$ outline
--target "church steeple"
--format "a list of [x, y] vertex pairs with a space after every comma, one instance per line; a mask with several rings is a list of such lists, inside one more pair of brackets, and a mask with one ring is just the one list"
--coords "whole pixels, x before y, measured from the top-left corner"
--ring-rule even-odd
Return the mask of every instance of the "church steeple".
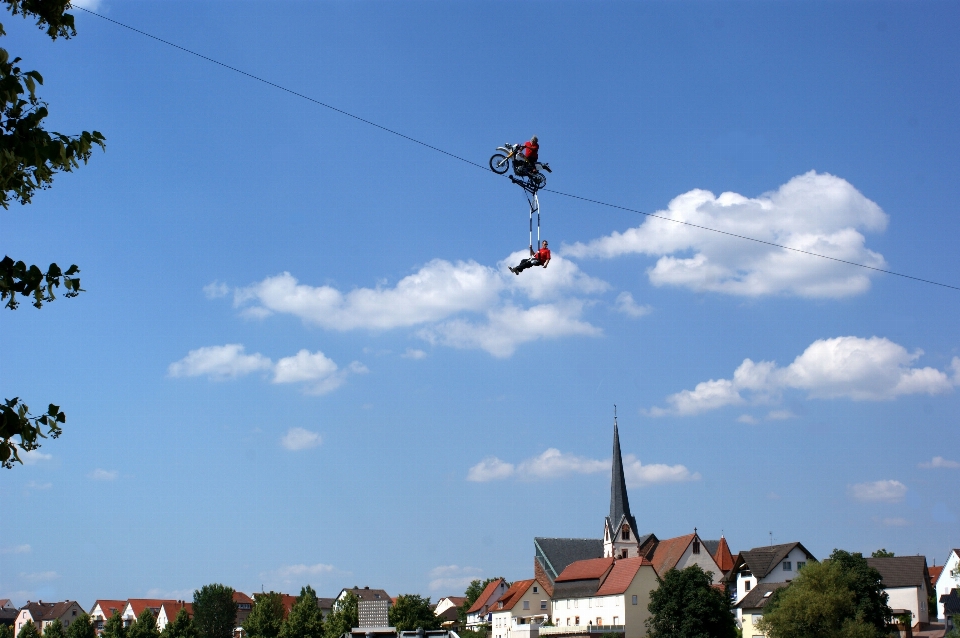
[[610, 508], [609, 520], [611, 526], [618, 525], [625, 515], [635, 535], [637, 532], [636, 523], [631, 513], [625, 481], [616, 415], [615, 411], [614, 426]]

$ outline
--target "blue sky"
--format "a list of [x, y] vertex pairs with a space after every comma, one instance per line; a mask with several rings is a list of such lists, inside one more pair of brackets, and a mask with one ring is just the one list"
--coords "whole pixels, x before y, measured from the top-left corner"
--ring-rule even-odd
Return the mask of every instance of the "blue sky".
[[[666, 538], [698, 529], [705, 538], [726, 536], [734, 552], [775, 541], [801, 540], [818, 558], [837, 548], [925, 555], [940, 564], [958, 540], [960, 293], [544, 193], [543, 232], [556, 256], [549, 268], [508, 273], [527, 246], [527, 209], [521, 192], [504, 180], [78, 11], [76, 39], [52, 43], [19, 18], [6, 17], [4, 47], [43, 73], [55, 131], [103, 131], [109, 148], [29, 205], [0, 213], [3, 252], [31, 263], [80, 264], [84, 295], [2, 314], [0, 388], [36, 408], [55, 401], [69, 416], [63, 436], [2, 478], [0, 494], [15, 507], [0, 533], [0, 596], [23, 600], [188, 596], [202, 584], [221, 581], [246, 592], [314, 585], [322, 596], [356, 584], [437, 596], [459, 593], [473, 576], [530, 577], [533, 536], [598, 537], [608, 503], [613, 404], [617, 404], [633, 511], [642, 530]], [[959, 286], [959, 201], [960, 9], [955, 3], [518, 3], [140, 2], [101, 0], [92, 7], [105, 15], [482, 164], [499, 144], [539, 135], [552, 189]]]

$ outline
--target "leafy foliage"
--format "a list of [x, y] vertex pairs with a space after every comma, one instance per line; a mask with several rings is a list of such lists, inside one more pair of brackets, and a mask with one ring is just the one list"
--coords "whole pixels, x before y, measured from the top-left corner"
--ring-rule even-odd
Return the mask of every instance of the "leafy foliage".
[[14, 638], [13, 629], [12, 625], [2, 624], [4, 625], [0, 625], [0, 638]]
[[279, 638], [323, 638], [324, 632], [324, 626], [322, 612], [319, 608], [316, 594], [312, 587], [308, 585], [302, 588], [298, 597], [280, 631]]
[[156, 620], [149, 608], [145, 608], [137, 617], [135, 621], [128, 629], [127, 638], [159, 638], [160, 633], [156, 627]]
[[872, 552], [871, 557], [874, 558], [890, 558], [895, 557], [894, 552], [887, 551], [885, 548], [882, 548]]
[[12, 310], [18, 307], [17, 295], [34, 298], [32, 305], [39, 309], [45, 303], [51, 302], [56, 298], [52, 289], [60, 286], [62, 277], [67, 298], [72, 298], [82, 292], [79, 278], [73, 276], [80, 271], [75, 264], [70, 266], [65, 273], [55, 263], [51, 264], [45, 273], [35, 265], [28, 266], [22, 261], [14, 262], [8, 255], [0, 261], [0, 301], [6, 300], [5, 307]]
[[647, 622], [649, 635], [654, 638], [736, 638], [736, 625], [730, 606], [730, 598], [723, 592], [712, 587], [712, 575], [696, 565], [680, 570], [670, 569], [662, 579], [658, 577], [659, 587], [652, 591], [648, 608], [652, 615]]
[[35, 625], [32, 621], [27, 621], [21, 628], [18, 634], [17, 633], [17, 638], [40, 638], [40, 634]]
[[89, 615], [85, 613], [83, 613], [71, 623], [67, 629], [66, 634], [67, 638], [96, 638], [95, 629]]
[[232, 638], [236, 618], [237, 608], [233, 600], [233, 589], [221, 584], [210, 584], [194, 591], [193, 600], [193, 624], [198, 634], [198, 638]]
[[325, 622], [325, 632], [326, 638], [340, 638], [343, 634], [351, 631], [351, 629], [359, 625], [358, 602], [358, 598], [354, 593], [347, 591], [343, 598], [339, 600], [335, 603], [332, 611], [328, 616]]
[[45, 638], [66, 638], [65, 630], [60, 620], [56, 619], [47, 625], [44, 629], [42, 636]]
[[411, 631], [420, 628], [427, 630], [440, 629], [440, 619], [434, 614], [431, 604], [430, 598], [424, 598], [416, 594], [408, 594], [398, 596], [395, 604], [390, 607], [388, 614], [389, 623], [399, 631]]
[[181, 608], [172, 622], [169, 622], [161, 633], [161, 638], [198, 638], [198, 634], [186, 610], [187, 609]]
[[70, 0], [3, 0], [13, 15], [21, 15], [25, 18], [30, 17], [36, 18], [38, 27], [45, 30], [48, 36], [55, 40], [58, 37], [68, 38], [76, 34], [73, 15], [64, 12], [70, 7]]
[[821, 563], [808, 564], [788, 587], [776, 591], [771, 597], [764, 609], [764, 614], [757, 626], [771, 638], [880, 638], [889, 635], [890, 610], [887, 604], [887, 596], [882, 587], [879, 572], [869, 566], [860, 554], [853, 554], [840, 550], [834, 550], [829, 559]]
[[114, 612], [110, 618], [105, 622], [102, 634], [102, 638], [126, 638], [126, 629], [122, 617], [119, 613]]
[[[30, 451], [40, 447], [38, 438], [58, 438], [61, 433], [60, 423], [65, 423], [65, 415], [57, 405], [49, 404], [47, 413], [39, 416], [32, 416], [27, 405], [19, 401], [18, 396], [11, 399], [7, 399], [0, 403], [0, 449], [0, 465], [6, 468], [12, 468], [14, 462], [21, 462], [19, 451]], [[18, 444], [12, 440], [16, 435], [21, 439]]]
[[255, 602], [251, 612], [242, 624], [248, 638], [275, 638], [279, 635], [284, 619], [285, 611], [281, 594], [273, 591], [267, 593], [255, 594]]

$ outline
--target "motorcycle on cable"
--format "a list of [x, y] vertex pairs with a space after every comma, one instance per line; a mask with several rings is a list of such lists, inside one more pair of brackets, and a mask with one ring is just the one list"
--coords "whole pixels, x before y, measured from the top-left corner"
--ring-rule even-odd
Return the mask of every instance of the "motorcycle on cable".
[[528, 189], [535, 191], [544, 188], [546, 183], [546, 176], [541, 171], [552, 172], [548, 164], [539, 162], [532, 164], [523, 158], [524, 145], [507, 143], [496, 149], [500, 152], [494, 154], [489, 161], [489, 165], [492, 171], [501, 175], [507, 172], [512, 166], [513, 174], [521, 179], [517, 180], [511, 175], [511, 179]]

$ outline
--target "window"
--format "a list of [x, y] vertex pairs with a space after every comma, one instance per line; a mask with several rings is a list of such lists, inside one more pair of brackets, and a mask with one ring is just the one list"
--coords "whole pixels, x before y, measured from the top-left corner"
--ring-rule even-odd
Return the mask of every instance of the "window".
[[538, 593], [538, 586], [534, 585], [536, 586], [533, 586], [533, 593]]
[[700, 544], [699, 540], [695, 540], [693, 541], [692, 552], [693, 554], [698, 555], [700, 554]]
[[624, 548], [624, 549], [621, 550], [621, 558], [627, 558], [628, 556], [628, 550]]
[[579, 599], [575, 599], [574, 602], [574, 608], [578, 608], [579, 604]]
[[570, 607], [570, 601], [568, 598], [566, 601], [566, 608], [569, 609]]
[[630, 531], [628, 526], [624, 525], [622, 529], [621, 536], [622, 540], [630, 540]]
[[797, 564], [797, 570], [798, 572], [804, 568], [806, 563], [803, 561], [798, 561]]
[[637, 595], [633, 595], [632, 598], [632, 605], [638, 605], [638, 597]]
[[746, 580], [745, 582], [744, 580], [744, 587], [745, 591], [750, 591], [751, 587], [751, 582], [750, 580]]
[[540, 609], [542, 610], [546, 610], [547, 608], [547, 601], [545, 600], [541, 600], [540, 605]]
[[593, 607], [593, 602], [594, 602], [593, 598], [589, 598], [588, 601], [588, 607]]
[[580, 617], [578, 616], [575, 617], [575, 622], [574, 624], [578, 626], [580, 623]]
[[601, 597], [599, 600], [598, 598], [597, 605], [598, 607], [602, 607], [603, 605], [603, 600]]
[[619, 623], [619, 617], [617, 616], [613, 616], [613, 625], [618, 625]]
[[570, 621], [571, 620], [568, 616], [566, 619], [566, 625], [569, 626], [571, 624]]
[[596, 624], [599, 625], [603, 625], [603, 622], [601, 617], [597, 617], [596, 620]]
[[523, 609], [525, 610], [529, 610], [530, 608], [530, 602], [528, 601], [523, 601]]
[[792, 565], [791, 561], [784, 561], [782, 565], [783, 570], [786, 571], [792, 571]]

